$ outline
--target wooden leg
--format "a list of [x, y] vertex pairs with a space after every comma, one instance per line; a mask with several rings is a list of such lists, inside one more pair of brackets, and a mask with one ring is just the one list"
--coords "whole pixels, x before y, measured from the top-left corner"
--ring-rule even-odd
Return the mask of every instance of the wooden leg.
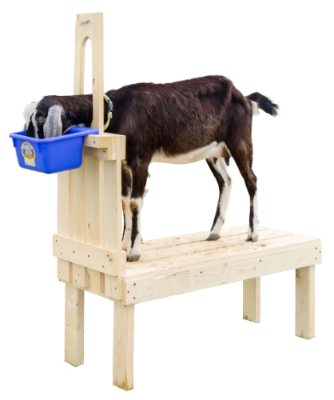
[[65, 361], [74, 366], [78, 366], [84, 364], [84, 291], [71, 286], [65, 283]]
[[307, 339], [312, 339], [315, 335], [315, 266], [303, 267], [305, 268], [296, 269], [296, 323], [295, 332], [296, 336]]
[[129, 306], [125, 306], [114, 301], [114, 337], [113, 370], [113, 384], [118, 387], [124, 390], [129, 390], [133, 389], [133, 362], [134, 340], [134, 305]]
[[243, 318], [246, 320], [257, 323], [260, 322], [260, 277], [256, 278], [250, 279], [243, 281]]

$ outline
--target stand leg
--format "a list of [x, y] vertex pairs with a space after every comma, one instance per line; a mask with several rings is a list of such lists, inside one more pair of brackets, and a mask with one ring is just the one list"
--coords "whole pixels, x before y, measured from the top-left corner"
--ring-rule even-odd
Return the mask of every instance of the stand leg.
[[71, 286], [65, 283], [65, 361], [74, 366], [78, 366], [84, 364], [84, 291]]
[[250, 279], [243, 281], [243, 318], [246, 320], [257, 323], [260, 322], [260, 277], [256, 278]]
[[135, 382], [135, 371], [134, 367], [135, 359], [135, 305], [127, 306], [113, 302], [112, 305], [112, 356], [111, 360], [112, 364], [111, 368], [111, 384], [116, 387], [124, 391], [134, 390]]
[[314, 264], [313, 266], [297, 269], [294, 272], [294, 291], [295, 289], [294, 298], [294, 335], [301, 339], [310, 340], [314, 339], [316, 336], [316, 267]]

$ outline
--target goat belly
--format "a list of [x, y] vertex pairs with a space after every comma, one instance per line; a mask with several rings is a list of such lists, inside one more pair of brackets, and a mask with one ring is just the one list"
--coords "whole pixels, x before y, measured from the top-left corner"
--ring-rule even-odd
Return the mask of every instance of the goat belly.
[[179, 165], [192, 164], [196, 164], [208, 158], [213, 157], [222, 157], [223, 151], [225, 147], [225, 143], [221, 142], [221, 143], [214, 142], [206, 146], [190, 151], [187, 153], [177, 154], [172, 156], [168, 156], [162, 151], [154, 153], [152, 159], [151, 164], [170, 164]]

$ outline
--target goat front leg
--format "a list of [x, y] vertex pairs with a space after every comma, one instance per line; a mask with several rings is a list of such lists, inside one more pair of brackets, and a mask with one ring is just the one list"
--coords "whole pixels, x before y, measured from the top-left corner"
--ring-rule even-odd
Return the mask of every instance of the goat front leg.
[[130, 202], [132, 190], [132, 172], [130, 168], [125, 161], [122, 161], [122, 204], [124, 219], [124, 226], [122, 244], [122, 250], [127, 251], [129, 247], [131, 242], [132, 220], [132, 216], [130, 208]]
[[148, 164], [139, 163], [136, 167], [132, 169], [133, 173], [133, 179], [132, 192], [130, 202], [130, 208], [132, 220], [131, 239], [130, 244], [127, 250], [128, 257], [128, 261], [138, 261], [141, 255], [141, 245], [142, 241], [141, 228], [141, 212], [143, 205], [143, 199], [145, 192], [145, 188], [147, 180], [148, 174]]
[[[130, 197], [132, 196], [122, 196], [123, 216], [123, 231], [122, 246], [122, 250], [123, 250], [129, 253], [130, 251], [131, 238], [132, 224], [132, 211], [130, 207]], [[149, 190], [147, 187], [145, 187], [142, 209], [144, 205], [145, 199]], [[144, 240], [142, 234], [141, 237], [141, 242], [142, 244]], [[135, 208], [133, 205], [132, 207], [135, 212]]]
[[122, 196], [122, 205], [124, 220], [123, 236], [122, 241], [122, 250], [127, 251], [131, 241], [132, 223], [132, 217], [130, 207], [130, 196]]

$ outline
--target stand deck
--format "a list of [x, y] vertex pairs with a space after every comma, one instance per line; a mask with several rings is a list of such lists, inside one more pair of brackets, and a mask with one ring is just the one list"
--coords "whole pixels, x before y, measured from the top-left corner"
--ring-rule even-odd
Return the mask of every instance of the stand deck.
[[[315, 297], [314, 293], [315, 281], [315, 264], [321, 263], [321, 240], [313, 238], [261, 227], [258, 243], [245, 242], [247, 226], [222, 229], [221, 238], [215, 242], [205, 242], [208, 232], [198, 233], [148, 241], [142, 245], [143, 253], [139, 262], [126, 264], [125, 274], [119, 279], [102, 272], [103, 268], [109, 269], [110, 274], [113, 270], [113, 257], [108, 250], [54, 235], [54, 255], [71, 266], [65, 280], [58, 274], [59, 279], [66, 282], [66, 311], [65, 360], [74, 365], [83, 364], [84, 290], [94, 293], [114, 301], [114, 384], [123, 389], [128, 390], [133, 388], [134, 309], [134, 304], [146, 301], [239, 281], [244, 283], [244, 300], [243, 311], [244, 319], [254, 322], [260, 322], [260, 276], [296, 269], [296, 335], [303, 338], [310, 339], [314, 337], [315, 323]], [[83, 265], [71, 264], [80, 261]]]

